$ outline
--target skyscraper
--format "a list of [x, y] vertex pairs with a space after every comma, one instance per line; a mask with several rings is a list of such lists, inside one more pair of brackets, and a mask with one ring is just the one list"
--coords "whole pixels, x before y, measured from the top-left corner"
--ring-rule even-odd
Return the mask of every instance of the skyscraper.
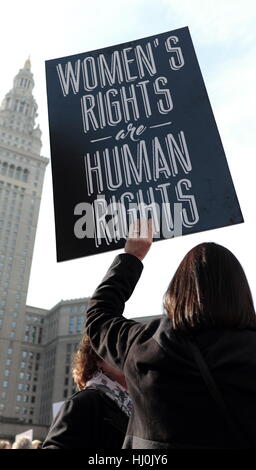
[[[35, 367], [40, 355], [36, 348], [42, 342], [42, 315], [31, 322], [27, 321], [26, 301], [32, 258], [44, 176], [48, 160], [40, 155], [41, 145], [41, 132], [39, 126], [35, 124], [37, 113], [37, 105], [32, 93], [34, 82], [29, 58], [15, 77], [12, 89], [6, 94], [0, 109], [0, 358], [0, 420], [20, 419], [27, 407], [27, 412], [33, 414], [33, 400], [31, 395], [36, 388], [36, 384], [28, 381], [32, 375], [27, 362], [28, 370], [22, 370], [23, 363], [30, 357]], [[17, 399], [22, 388], [26, 389], [27, 395], [20, 395], [23, 401], [22, 406]], [[28, 379], [24, 383], [22, 377]]]

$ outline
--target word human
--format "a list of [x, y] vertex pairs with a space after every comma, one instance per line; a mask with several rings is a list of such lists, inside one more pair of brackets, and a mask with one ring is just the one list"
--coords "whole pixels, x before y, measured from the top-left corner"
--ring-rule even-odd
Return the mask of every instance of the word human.
[[170, 177], [175, 177], [181, 171], [186, 174], [193, 170], [184, 132], [181, 130], [176, 138], [172, 133], [168, 133], [162, 141], [157, 136], [152, 139], [151, 144], [141, 139], [136, 145], [136, 151], [131, 150], [129, 144], [125, 144], [120, 147], [116, 146], [111, 149], [106, 147], [101, 153], [98, 149], [94, 154], [86, 153], [84, 160], [88, 196], [101, 193], [106, 186], [110, 191], [115, 191], [121, 187], [129, 187], [134, 184], [139, 185], [143, 182], [158, 181], [161, 177], [169, 181]]

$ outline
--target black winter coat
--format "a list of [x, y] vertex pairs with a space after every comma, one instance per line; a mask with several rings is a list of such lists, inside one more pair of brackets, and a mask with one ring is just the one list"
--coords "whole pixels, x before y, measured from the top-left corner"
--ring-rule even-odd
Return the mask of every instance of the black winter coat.
[[[143, 324], [122, 317], [125, 303], [131, 295], [143, 269], [141, 261], [132, 255], [124, 254], [117, 256], [102, 282], [96, 290], [91, 300], [87, 315], [86, 328], [96, 352], [106, 361], [124, 371], [128, 386], [128, 390], [133, 401], [134, 411], [130, 420], [123, 448], [157, 449], [180, 448], [235, 448], [240, 447], [234, 441], [226, 423], [209, 393], [187, 345], [186, 338], [173, 330], [168, 317], [164, 316], [147, 324]], [[223, 396], [230, 413], [237, 422], [245, 436], [249, 436], [248, 447], [256, 446], [256, 329], [247, 330], [209, 330], [195, 333], [195, 339]]]
[[102, 392], [98, 390], [88, 388], [76, 393], [65, 402], [59, 411], [52, 424], [43, 445], [43, 449], [121, 449], [125, 434], [128, 422], [128, 418], [124, 412], [118, 407], [116, 403]]

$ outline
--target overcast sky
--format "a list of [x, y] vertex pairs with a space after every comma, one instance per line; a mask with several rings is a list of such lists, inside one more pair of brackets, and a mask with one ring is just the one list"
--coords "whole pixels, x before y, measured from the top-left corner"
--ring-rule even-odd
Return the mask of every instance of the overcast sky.
[[[34, 94], [39, 108], [38, 121], [43, 133], [42, 155], [50, 158], [50, 154], [44, 61], [73, 54], [85, 52], [168, 31], [185, 26], [189, 27], [223, 144], [245, 221], [244, 224], [160, 242], [154, 244], [145, 262], [144, 272], [136, 290], [126, 309], [126, 317], [157, 314], [161, 312], [162, 296], [178, 264], [189, 249], [203, 241], [214, 241], [228, 247], [234, 252], [244, 267], [255, 299], [256, 293], [255, 245], [256, 241], [255, 181], [256, 166], [255, 159], [255, 141], [256, 25], [256, 0], [157, 0], [128, 0], [96, 0], [92, 2], [59, 0], [45, 0], [39, 3], [31, 0], [9, 0], [1, 3], [1, 24], [0, 28], [1, 60], [0, 88], [1, 100], [10, 89], [14, 77], [30, 54], [35, 82]], [[55, 235], [52, 195], [51, 168], [49, 163], [46, 172], [28, 294], [27, 304], [44, 308], [52, 308], [59, 300], [90, 296], [104, 275], [116, 252], [60, 263], [56, 263]]]

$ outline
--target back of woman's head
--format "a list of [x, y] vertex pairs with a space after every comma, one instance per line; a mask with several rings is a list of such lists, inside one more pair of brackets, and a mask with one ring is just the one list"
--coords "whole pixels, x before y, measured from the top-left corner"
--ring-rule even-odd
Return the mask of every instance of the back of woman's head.
[[27, 437], [21, 437], [13, 443], [12, 448], [13, 449], [33, 449], [32, 440]]
[[34, 449], [41, 449], [42, 447], [42, 441], [37, 439], [36, 439], [32, 441], [32, 445]]
[[10, 441], [6, 440], [2, 439], [4, 440], [0, 440], [0, 449], [11, 449], [11, 445]]
[[84, 335], [81, 340], [75, 353], [73, 357], [72, 374], [78, 390], [82, 390], [86, 384], [87, 381], [91, 379], [94, 374], [99, 368], [98, 363], [102, 361], [100, 357], [95, 353], [91, 345], [89, 337], [86, 335]]
[[164, 300], [164, 307], [175, 329], [186, 330], [197, 328], [221, 328], [240, 329], [256, 325], [256, 319], [251, 292], [243, 268], [235, 256], [226, 248], [214, 243], [202, 243], [190, 250], [180, 264], [166, 292]]

